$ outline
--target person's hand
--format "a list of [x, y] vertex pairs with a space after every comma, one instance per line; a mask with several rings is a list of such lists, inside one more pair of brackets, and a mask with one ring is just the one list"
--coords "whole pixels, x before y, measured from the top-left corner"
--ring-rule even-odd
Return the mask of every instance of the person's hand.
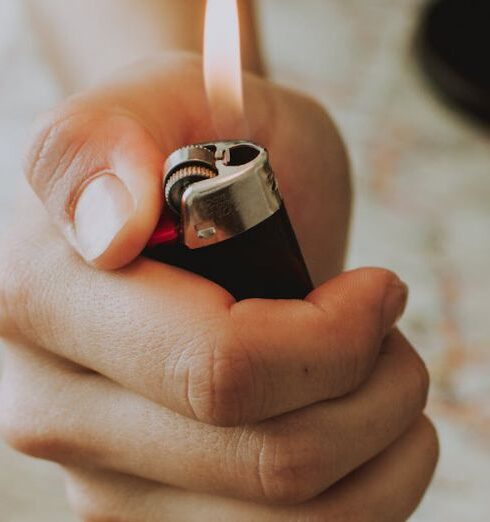
[[[69, 498], [83, 520], [202, 522], [211, 521], [403, 521], [413, 512], [432, 476], [437, 458], [437, 437], [423, 413], [428, 387], [427, 371], [412, 347], [394, 327], [405, 306], [407, 289], [393, 273], [379, 269], [363, 269], [339, 275], [345, 248], [350, 196], [346, 159], [340, 139], [322, 109], [310, 101], [257, 78], [247, 77], [251, 138], [267, 147], [310, 270], [319, 286], [303, 301], [246, 300], [236, 304], [225, 290], [197, 275], [138, 257], [161, 212], [161, 171], [165, 155], [178, 146], [216, 137], [211, 133], [198, 60], [174, 56], [133, 68], [101, 88], [69, 100], [41, 123], [28, 156], [26, 175], [57, 227], [52, 227], [45, 212], [32, 202], [0, 249], [0, 331], [7, 345], [0, 391], [0, 426], [5, 440], [21, 452], [60, 463], [65, 468]], [[59, 229], [88, 264], [60, 237]]]

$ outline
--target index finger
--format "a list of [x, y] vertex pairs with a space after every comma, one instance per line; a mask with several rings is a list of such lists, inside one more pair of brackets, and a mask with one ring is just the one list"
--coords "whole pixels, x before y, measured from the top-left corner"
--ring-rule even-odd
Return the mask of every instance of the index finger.
[[59, 355], [97, 372], [179, 413], [213, 424], [232, 425], [261, 420], [323, 400], [342, 395], [354, 389], [369, 375], [377, 356], [382, 339], [402, 312], [407, 290], [393, 273], [379, 269], [365, 269], [343, 274], [314, 291], [305, 301], [246, 300], [238, 303], [222, 288], [198, 276], [173, 267], [142, 259], [117, 272], [100, 272], [86, 265], [55, 237], [35, 231], [31, 246], [26, 241], [11, 250], [11, 264], [3, 262], [0, 285], [6, 306], [2, 307], [4, 336], [20, 336]]

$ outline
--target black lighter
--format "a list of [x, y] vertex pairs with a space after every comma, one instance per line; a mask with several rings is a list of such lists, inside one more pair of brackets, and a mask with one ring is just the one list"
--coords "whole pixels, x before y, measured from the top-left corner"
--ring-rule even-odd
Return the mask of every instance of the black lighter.
[[304, 298], [312, 289], [312, 283], [278, 188], [274, 174], [269, 164], [267, 150], [253, 143], [244, 141], [220, 141], [183, 147], [170, 154], [165, 166], [164, 191], [167, 207], [158, 226], [145, 251], [147, 257], [192, 271], [213, 281], [225, 288], [238, 300], [249, 298]]

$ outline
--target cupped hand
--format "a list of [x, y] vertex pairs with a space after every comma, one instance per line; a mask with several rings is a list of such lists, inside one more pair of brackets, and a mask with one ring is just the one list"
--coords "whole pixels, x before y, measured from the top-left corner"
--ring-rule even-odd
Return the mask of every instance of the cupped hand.
[[313, 101], [252, 75], [247, 75], [245, 81], [247, 127], [251, 136], [237, 136], [232, 128], [229, 136], [216, 136], [204, 90], [201, 61], [193, 56], [176, 53], [133, 66], [98, 88], [73, 97], [38, 120], [27, 156], [26, 174], [31, 186], [44, 204], [51, 218], [75, 249], [91, 264], [102, 269], [120, 268], [138, 256], [154, 228], [162, 210], [162, 170], [165, 157], [176, 148], [193, 143], [216, 139], [249, 138], [267, 147], [292, 219], [314, 278], [319, 282], [341, 270], [345, 249], [350, 210], [350, 192], [347, 162], [342, 142], [326, 113]]
[[33, 203], [2, 245], [0, 265], [0, 329], [7, 346], [0, 392], [0, 423], [5, 439], [19, 451], [60, 463], [66, 472], [70, 500], [84, 520], [173, 521], [405, 520], [418, 503], [432, 475], [438, 453], [435, 432], [423, 414], [428, 386], [427, 371], [415, 351], [394, 326], [405, 306], [407, 289], [393, 273], [379, 269], [364, 269], [338, 275], [344, 255], [349, 212], [348, 170], [342, 143], [326, 114], [312, 101], [251, 76], [246, 79], [250, 138], [267, 147], [306, 260], [319, 287], [303, 301], [246, 300], [236, 304], [226, 291], [194, 274], [138, 257], [161, 213], [161, 179], [164, 156], [181, 145], [214, 138], [197, 58], [175, 54], [130, 68], [101, 87], [70, 99], [41, 120], [29, 151], [26, 169], [28, 179], [48, 212]]

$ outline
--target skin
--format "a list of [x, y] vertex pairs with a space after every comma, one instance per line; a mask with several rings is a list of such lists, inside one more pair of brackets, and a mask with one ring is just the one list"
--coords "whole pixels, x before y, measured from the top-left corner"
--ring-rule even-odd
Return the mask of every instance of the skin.
[[[125, 69], [100, 86], [71, 98], [38, 121], [27, 155], [26, 176], [42, 204], [26, 195], [11, 233], [0, 246], [0, 332], [7, 345], [0, 388], [0, 429], [6, 441], [21, 452], [62, 464], [69, 498], [76, 513], [85, 521], [173, 521], [402, 521], [415, 509], [431, 479], [438, 453], [436, 432], [423, 414], [429, 381], [424, 364], [402, 334], [394, 327], [406, 304], [407, 290], [394, 273], [380, 269], [363, 269], [341, 275], [347, 240], [351, 194], [346, 153], [337, 132], [324, 110], [310, 100], [250, 74], [245, 80], [249, 137], [267, 147], [291, 217], [317, 289], [303, 302], [253, 300], [237, 303], [221, 288], [192, 274], [138, 257], [161, 212], [161, 172], [165, 155], [180, 145], [217, 138], [204, 94], [200, 60], [182, 53], [162, 55]], [[90, 10], [56, 0], [31, 5], [32, 13], [45, 26], [45, 41], [65, 73], [61, 80], [68, 92], [88, 85], [114, 67], [159, 49], [200, 49], [202, 0], [183, 2], [138, 0], [133, 33], [149, 12], [138, 38], [128, 39], [118, 24], [104, 23], [116, 15], [109, 1], [98, 7], [102, 23], [94, 26]], [[240, 0], [244, 67], [262, 72], [249, 1]], [[89, 45], [104, 40], [118, 42], [104, 50]], [[118, 193], [118, 205], [108, 205], [108, 190]]]
[[[0, 332], [7, 345], [0, 391], [0, 431], [7, 442], [21, 452], [59, 463], [65, 471], [69, 500], [84, 521], [324, 521], [404, 521], [414, 511], [429, 483], [437, 461], [438, 448], [435, 430], [424, 414], [429, 379], [423, 362], [395, 326], [406, 305], [407, 289], [394, 273], [381, 269], [367, 268], [341, 274], [350, 213], [350, 187], [345, 149], [330, 119], [315, 102], [252, 75], [246, 77], [250, 137], [268, 148], [293, 223], [317, 288], [303, 301], [234, 300], [224, 289], [195, 275], [138, 257], [161, 212], [161, 170], [165, 155], [182, 144], [215, 138], [204, 94], [200, 60], [187, 54], [171, 54], [128, 68], [103, 85], [68, 100], [38, 122], [27, 156], [26, 176], [43, 205], [31, 200], [0, 249]], [[105, 210], [93, 206], [95, 187], [113, 183], [128, 199], [127, 218], [106, 234]], [[78, 228], [89, 223], [98, 236], [95, 247], [81, 240]]]

